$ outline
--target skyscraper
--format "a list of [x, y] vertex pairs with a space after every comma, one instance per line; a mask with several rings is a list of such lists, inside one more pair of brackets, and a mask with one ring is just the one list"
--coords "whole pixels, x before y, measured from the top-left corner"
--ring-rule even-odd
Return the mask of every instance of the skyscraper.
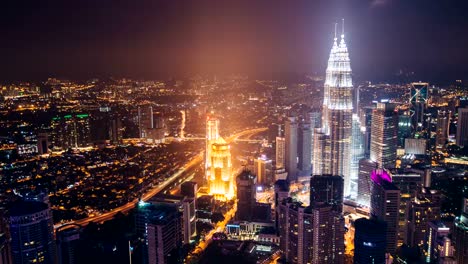
[[314, 137], [315, 129], [317, 128], [321, 128], [322, 123], [321, 118], [321, 110], [317, 109], [310, 111], [308, 114], [310, 122], [311, 142], [311, 164], [313, 164], [314, 158], [314, 149], [313, 151], [314, 145]]
[[387, 227], [386, 223], [373, 218], [369, 219], [363, 218], [359, 218], [354, 223], [355, 227], [354, 246], [354, 264], [366, 264], [370, 263], [379, 264], [385, 264], [386, 235], [386, 231]]
[[297, 149], [298, 143], [298, 125], [297, 121], [295, 117], [288, 117], [285, 124], [285, 168], [288, 173], [288, 180], [293, 181], [297, 180], [297, 169], [298, 153]]
[[311, 157], [312, 149], [312, 141], [311, 136], [312, 136], [310, 123], [304, 122], [300, 124], [298, 132], [298, 167], [300, 176], [309, 176], [312, 171]]
[[310, 204], [316, 203], [318, 202], [323, 203], [327, 203], [334, 206], [334, 208], [337, 212], [342, 213], [343, 207], [343, 179], [341, 176], [323, 175], [313, 175], [310, 180]]
[[400, 191], [391, 181], [389, 174], [385, 171], [380, 169], [372, 172], [371, 177], [372, 182], [371, 209], [371, 215], [374, 217], [387, 223], [387, 233], [386, 231], [387, 242], [386, 251], [393, 254], [397, 248], [397, 241], [400, 200]]
[[361, 124], [360, 120], [356, 114], [353, 114], [352, 133], [352, 141], [351, 148], [352, 156], [351, 154], [350, 177], [350, 182], [351, 184], [350, 189], [350, 193], [351, 197], [355, 199], [358, 194], [358, 189], [359, 161], [365, 157], [364, 140], [364, 136], [361, 129]]
[[348, 51], [344, 37], [344, 25], [339, 46], [338, 44], [335, 29], [335, 36], [328, 63], [324, 88], [323, 113], [322, 119], [323, 123], [323, 130], [330, 140], [330, 156], [331, 174], [344, 177], [344, 192], [347, 197], [350, 192], [350, 173], [351, 151], [352, 119], [353, 104], [352, 95], [353, 84], [352, 83], [350, 61]]
[[458, 111], [457, 132], [456, 137], [456, 144], [459, 146], [468, 146], [468, 107], [464, 107], [466, 108], [459, 108]]
[[56, 234], [58, 258], [58, 264], [73, 264], [77, 263], [77, 249], [79, 245], [81, 232], [82, 231], [81, 226], [77, 225], [70, 228], [70, 225], [66, 225], [56, 230]]
[[210, 194], [214, 196], [218, 200], [231, 200], [234, 196], [234, 186], [232, 171], [231, 155], [230, 150], [230, 145], [226, 143], [223, 138], [218, 138], [215, 142], [211, 143], [211, 149], [210, 156], [211, 160], [209, 182], [209, 190]]
[[219, 132], [219, 119], [215, 117], [212, 115], [208, 115], [206, 121], [206, 138], [205, 159], [205, 171], [206, 179], [209, 180], [209, 177], [211, 173], [211, 155], [212, 147], [211, 145], [220, 137]]
[[312, 165], [312, 175], [331, 174], [330, 153], [330, 142], [329, 137], [324, 133], [322, 129], [318, 128], [319, 129], [315, 129], [314, 136], [314, 146], [313, 150], [314, 154], [314, 157]]
[[398, 147], [403, 148], [405, 147], [405, 139], [411, 137], [412, 132], [411, 134], [412, 129], [411, 124], [411, 116], [407, 114], [400, 114], [398, 120]]
[[272, 183], [273, 181], [273, 172], [272, 161], [269, 159], [264, 155], [262, 155], [262, 156], [254, 160], [254, 173], [257, 177], [257, 182], [260, 184], [268, 185]]
[[251, 221], [254, 207], [256, 202], [256, 198], [255, 197], [256, 193], [255, 186], [257, 178], [252, 174], [248, 171], [245, 170], [239, 174], [236, 178], [237, 194], [237, 200], [238, 198], [236, 217], [235, 215], [236, 220], [245, 221]]
[[440, 219], [441, 210], [440, 206], [441, 198], [441, 194], [435, 190], [431, 190], [427, 188], [422, 188], [418, 193], [413, 201], [409, 204], [408, 223], [408, 239], [407, 244], [413, 247], [419, 246], [418, 247], [422, 248], [426, 242], [427, 236], [429, 232], [428, 227], [429, 222], [436, 221]]
[[54, 228], [53, 224], [52, 213], [47, 203], [32, 201], [23, 201], [19, 200], [11, 204], [9, 211], [10, 216], [9, 218], [11, 238], [11, 246], [13, 263], [55, 263], [56, 255], [56, 249], [54, 239]]
[[395, 167], [398, 129], [398, 116], [395, 111], [395, 105], [388, 103], [377, 103], [377, 108], [373, 110], [372, 117], [372, 124], [370, 158], [372, 161], [377, 162], [379, 168]]
[[180, 232], [182, 228], [182, 220], [181, 215], [175, 204], [165, 204], [159, 203], [153, 204], [140, 202], [138, 205], [136, 215], [136, 230], [137, 234], [144, 242], [143, 259], [143, 263], [152, 264], [166, 264], [171, 263], [170, 255], [182, 245], [182, 233]]
[[283, 137], [276, 137], [276, 167], [277, 169], [284, 168], [285, 166], [285, 138]]
[[437, 115], [436, 136], [436, 147], [438, 148], [445, 149], [445, 147], [448, 141], [449, 135], [450, 118], [451, 112], [449, 111], [439, 110]]
[[412, 123], [413, 133], [421, 132], [424, 128], [425, 123], [424, 116], [426, 110], [429, 91], [429, 84], [422, 82], [416, 82], [410, 84], [410, 112]]
[[358, 182], [358, 188], [357, 201], [358, 203], [368, 207], [370, 206], [372, 181], [371, 180], [371, 174], [377, 167], [377, 163], [369, 159], [362, 159], [359, 161]]

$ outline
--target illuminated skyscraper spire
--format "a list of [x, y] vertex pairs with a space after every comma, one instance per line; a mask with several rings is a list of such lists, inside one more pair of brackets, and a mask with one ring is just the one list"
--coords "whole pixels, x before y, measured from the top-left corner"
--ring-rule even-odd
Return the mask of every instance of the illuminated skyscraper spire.
[[324, 88], [323, 113], [323, 132], [329, 136], [330, 144], [330, 153], [327, 153], [331, 159], [331, 174], [336, 175], [340, 175], [344, 177], [344, 188], [345, 196], [348, 196], [350, 191], [350, 161], [351, 159], [350, 150], [352, 125], [352, 112], [353, 108], [352, 91], [353, 86], [352, 83], [350, 62], [348, 50], [345, 42], [344, 25], [343, 19], [341, 39], [339, 44], [337, 43], [336, 30], [336, 23], [335, 26], [335, 36], [328, 63]]

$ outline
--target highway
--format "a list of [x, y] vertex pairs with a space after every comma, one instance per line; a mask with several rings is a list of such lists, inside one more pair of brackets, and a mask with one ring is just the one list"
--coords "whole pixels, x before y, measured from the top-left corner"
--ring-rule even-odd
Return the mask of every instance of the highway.
[[[163, 190], [175, 181], [184, 173], [191, 168], [203, 162], [204, 155], [204, 151], [202, 151], [183, 166], [175, 173], [170, 177], [144, 194], [141, 198], [145, 202], [149, 200], [154, 196]], [[129, 211], [135, 207], [139, 200], [135, 199], [135, 200], [126, 204], [116, 208], [108, 212], [98, 215], [64, 223], [60, 223], [53, 226], [55, 230], [65, 225], [73, 224], [77, 224], [83, 226], [87, 225], [91, 222], [95, 222], [99, 223], [104, 222], [110, 220], [118, 213], [125, 213]], [[256, 128], [254, 129], [247, 129], [229, 136], [226, 140], [227, 143], [230, 143], [235, 140], [241, 137], [253, 135], [267, 130], [267, 128]], [[62, 230], [67, 228], [63, 227]]]

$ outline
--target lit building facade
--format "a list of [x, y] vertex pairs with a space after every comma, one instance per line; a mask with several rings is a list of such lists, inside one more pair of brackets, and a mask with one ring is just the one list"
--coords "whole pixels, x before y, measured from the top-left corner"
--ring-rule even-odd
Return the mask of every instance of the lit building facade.
[[437, 115], [436, 136], [436, 148], [445, 149], [446, 145], [448, 142], [449, 136], [449, 132], [450, 120], [451, 112], [449, 111], [443, 111], [439, 110]]
[[424, 115], [427, 107], [427, 103], [429, 91], [429, 84], [424, 82], [416, 82], [410, 84], [410, 111], [413, 134], [418, 134], [424, 130], [425, 124]]
[[219, 119], [211, 115], [207, 115], [206, 126], [206, 138], [205, 159], [205, 171], [206, 179], [208, 180], [210, 176], [211, 170], [211, 156], [212, 144], [217, 141], [220, 136], [219, 135]]
[[330, 55], [326, 72], [326, 78], [324, 86], [324, 93], [322, 119], [322, 127], [325, 134], [329, 136], [330, 144], [330, 154], [331, 174], [344, 176], [344, 192], [347, 197], [350, 193], [350, 185], [351, 142], [352, 130], [352, 120], [353, 106], [352, 91], [353, 87], [351, 73], [350, 61], [348, 51], [343, 32], [340, 43], [338, 45], [336, 33]]
[[370, 159], [378, 164], [379, 168], [395, 167], [397, 143], [398, 123], [398, 116], [395, 110], [395, 105], [388, 103], [377, 103], [377, 108], [373, 110], [372, 119], [371, 146], [370, 153]]
[[232, 172], [232, 165], [231, 160], [230, 145], [226, 143], [224, 139], [220, 138], [211, 144], [210, 161], [209, 189], [210, 194], [214, 196], [218, 200], [231, 200], [234, 196], [234, 190]]
[[285, 124], [285, 169], [288, 174], [288, 180], [293, 181], [297, 179], [298, 152], [298, 125], [296, 117], [288, 117]]
[[283, 137], [276, 137], [276, 167], [277, 169], [284, 168], [285, 164], [285, 138]]
[[468, 107], [464, 107], [466, 108], [459, 108], [458, 111], [457, 132], [456, 133], [456, 144], [459, 146], [467, 146], [468, 144]]

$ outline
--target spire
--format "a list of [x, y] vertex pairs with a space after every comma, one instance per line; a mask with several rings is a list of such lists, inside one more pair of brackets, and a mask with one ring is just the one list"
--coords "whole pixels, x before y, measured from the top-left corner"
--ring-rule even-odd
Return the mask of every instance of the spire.
[[342, 31], [341, 38], [344, 38], [344, 17], [342, 20]]
[[336, 42], [337, 38], [337, 23], [334, 24], [335, 28], [334, 35], [334, 39]]

